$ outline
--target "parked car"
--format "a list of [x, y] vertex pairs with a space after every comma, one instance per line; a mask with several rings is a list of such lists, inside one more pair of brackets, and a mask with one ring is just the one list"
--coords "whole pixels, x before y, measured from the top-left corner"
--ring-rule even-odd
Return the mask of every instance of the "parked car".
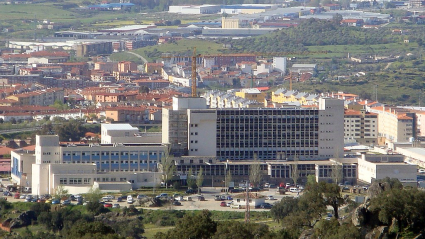
[[182, 205], [181, 202], [177, 201], [173, 201], [173, 203], [172, 204], [176, 206], [181, 206]]
[[138, 196], [137, 194], [137, 199], [142, 199], [148, 197], [145, 195], [139, 194]]
[[156, 198], [160, 198], [164, 199], [168, 198], [168, 194], [166, 193], [161, 193], [160, 195], [156, 196]]
[[62, 203], [62, 205], [70, 205], [71, 204], [71, 200], [67, 199], [69, 200], [64, 200]]
[[105, 203], [104, 206], [106, 208], [112, 208], [113, 207], [112, 203]]
[[33, 198], [32, 195], [27, 195], [25, 198], [25, 202], [31, 202]]
[[123, 201], [122, 197], [118, 197], [117, 200], [117, 202], [122, 202]]
[[205, 197], [203, 196], [197, 196], [198, 201], [205, 201]]
[[112, 208], [120, 208], [120, 204], [113, 204]]
[[127, 203], [129, 204], [133, 204], [134, 201], [132, 196], [130, 195], [128, 196], [127, 197]]
[[191, 189], [187, 189], [189, 190], [186, 190], [186, 194], [192, 194], [197, 193], [196, 190]]
[[260, 205], [260, 208], [265, 209], [271, 209], [272, 207], [272, 205], [268, 203], [264, 203]]
[[221, 196], [219, 195], [215, 195], [214, 198], [215, 201], [222, 201], [223, 200]]
[[421, 173], [425, 173], [425, 169], [419, 169], [418, 172]]
[[274, 196], [270, 195], [265, 198], [268, 200], [275, 200]]
[[60, 200], [56, 199], [54, 200], [52, 200], [52, 204], [60, 204]]
[[229, 207], [232, 205], [233, 201], [232, 202], [228, 202], [227, 201], [226, 206]]
[[24, 194], [23, 194], [19, 196], [19, 194], [17, 193], [16, 192], [15, 197], [16, 199], [16, 195], [18, 195], [17, 197], [20, 199], [26, 199], [26, 195]]
[[102, 196], [102, 201], [105, 202], [112, 202], [113, 199], [112, 196], [104, 196], [103, 198]]
[[220, 205], [222, 207], [227, 207], [227, 203], [225, 202], [221, 202]]
[[182, 196], [176, 196], [174, 199], [174, 200], [179, 201], [183, 201], [184, 199], [184, 197]]

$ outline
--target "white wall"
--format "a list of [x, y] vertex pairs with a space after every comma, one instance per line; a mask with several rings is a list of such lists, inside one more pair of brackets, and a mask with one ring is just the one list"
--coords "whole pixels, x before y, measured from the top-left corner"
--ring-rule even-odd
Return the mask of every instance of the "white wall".
[[319, 156], [324, 158], [337, 157], [343, 157], [344, 137], [344, 101], [342, 100], [326, 98], [320, 98], [319, 101], [319, 126], [318, 124], [319, 132], [319, 146], [318, 148], [319, 152]]
[[273, 57], [273, 65], [274, 69], [282, 73], [282, 75], [285, 75], [286, 73], [287, 61], [286, 63], [287, 59], [286, 57]]
[[189, 156], [216, 156], [216, 121], [217, 115], [215, 110], [188, 110], [188, 148]]

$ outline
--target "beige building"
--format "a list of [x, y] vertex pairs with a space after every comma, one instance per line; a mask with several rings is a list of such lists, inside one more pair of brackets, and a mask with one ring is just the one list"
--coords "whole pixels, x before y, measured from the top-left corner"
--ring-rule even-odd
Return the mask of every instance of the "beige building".
[[359, 111], [346, 109], [344, 113], [344, 140], [355, 140], [360, 144], [366, 145], [377, 144], [378, 134], [378, 114], [374, 113], [367, 112], [364, 110]]
[[378, 114], [378, 137], [382, 137], [386, 143], [391, 142], [408, 142], [412, 140], [412, 138], [416, 137], [416, 114], [408, 111], [408, 110], [400, 108], [395, 108], [383, 106], [377, 107], [371, 107], [370, 112]]
[[227, 29], [232, 29], [239, 28], [239, 20], [237, 19], [232, 19], [224, 17], [222, 17], [222, 28]]

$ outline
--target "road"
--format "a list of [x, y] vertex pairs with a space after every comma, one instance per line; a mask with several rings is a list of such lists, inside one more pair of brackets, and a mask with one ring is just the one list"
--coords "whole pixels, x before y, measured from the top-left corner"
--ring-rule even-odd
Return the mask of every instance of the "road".
[[0, 134], [5, 134], [16, 133], [25, 132], [36, 131], [42, 128], [40, 127], [32, 127], [30, 128], [13, 129], [1, 130], [0, 129]]
[[147, 63], [148, 61], [142, 56], [136, 53], [128, 51], [125, 51], [126, 53], [131, 54], [139, 58], [144, 62], [142, 63]]

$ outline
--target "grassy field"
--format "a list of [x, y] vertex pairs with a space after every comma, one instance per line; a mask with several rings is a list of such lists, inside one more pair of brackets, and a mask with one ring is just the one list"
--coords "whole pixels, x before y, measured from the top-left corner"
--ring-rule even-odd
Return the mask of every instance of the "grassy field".
[[354, 56], [357, 54], [367, 54], [382, 53], [386, 53], [390, 52], [396, 54], [402, 52], [411, 52], [415, 51], [418, 47], [417, 43], [403, 43], [398, 43], [381, 44], [369, 45], [338, 45], [316, 46], [312, 46], [306, 47], [311, 51], [328, 51], [328, 55], [336, 56], [341, 57], [345, 56], [349, 53]]
[[142, 63], [141, 59], [131, 54], [124, 52], [119, 52], [117, 53], [113, 53], [110, 57], [111, 60], [116, 61], [131, 61], [137, 63]]
[[144, 236], [148, 239], [152, 239], [156, 238], [154, 237], [156, 233], [161, 232], [165, 233], [169, 230], [175, 228], [173, 227], [166, 227], [158, 226], [154, 224], [146, 224], [144, 225], [145, 233], [142, 235]]
[[133, 51], [145, 57], [149, 62], [152, 62], [159, 57], [150, 57], [148, 52], [159, 52], [164, 53], [169, 52], [177, 55], [179, 54], [190, 53], [184, 55], [191, 55], [192, 52], [195, 46], [197, 54], [216, 54], [221, 52], [219, 51], [224, 49], [221, 44], [216, 43], [208, 41], [197, 39], [183, 39], [173, 43], [168, 43], [156, 46], [152, 46], [138, 49]]

